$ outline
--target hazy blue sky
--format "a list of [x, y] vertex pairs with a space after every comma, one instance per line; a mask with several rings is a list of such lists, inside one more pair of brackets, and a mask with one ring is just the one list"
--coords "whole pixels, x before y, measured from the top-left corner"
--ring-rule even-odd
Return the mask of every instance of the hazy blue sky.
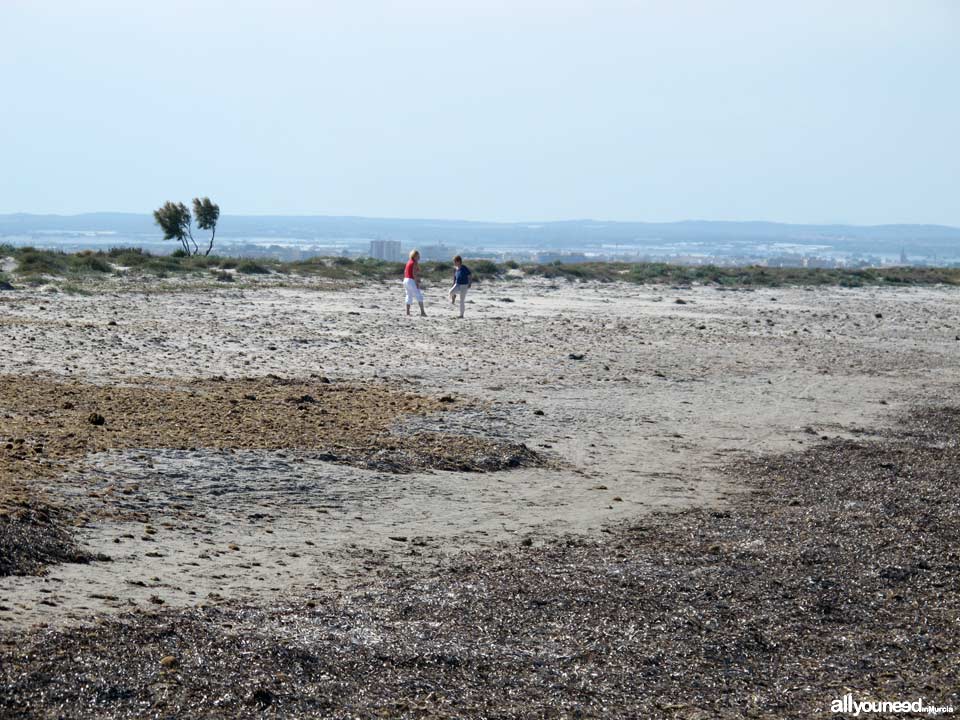
[[166, 200], [210, 194], [228, 214], [290, 213], [515, 220], [586, 218], [663, 221], [696, 218], [859, 223], [924, 222], [960, 225], [960, 0], [551, 1], [392, 2], [385, 0], [334, 2], [0, 0], [0, 211], [71, 213], [98, 210], [148, 212]]

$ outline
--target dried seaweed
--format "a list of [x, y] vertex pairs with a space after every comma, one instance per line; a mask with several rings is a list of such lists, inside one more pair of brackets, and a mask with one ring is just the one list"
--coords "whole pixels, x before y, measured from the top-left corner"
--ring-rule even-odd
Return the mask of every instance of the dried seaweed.
[[[521, 443], [437, 432], [398, 435], [390, 432], [397, 419], [442, 412], [459, 405], [450, 398], [424, 396], [384, 383], [331, 383], [328, 378], [286, 379], [273, 376], [243, 380], [163, 381], [154, 380], [109, 387], [37, 377], [0, 376], [0, 539], [0, 576], [38, 572], [45, 563], [82, 559], [60, 522], [52, 520], [52, 512], [62, 518], [68, 514], [55, 508], [56, 498], [38, 494], [38, 480], [55, 484], [67, 466], [90, 454], [113, 449], [149, 448], [278, 449], [320, 450], [325, 460], [384, 472], [407, 473], [419, 470], [493, 471], [546, 464], [546, 459]], [[23, 510], [29, 507], [42, 515], [31, 515]], [[107, 499], [103, 514], [111, 512]]]
[[56, 511], [48, 507], [25, 504], [0, 513], [0, 577], [16, 574], [30, 574], [39, 572], [48, 564], [64, 562], [83, 563], [95, 559], [92, 555], [80, 549]]
[[573, 538], [464, 555], [428, 575], [387, 577], [349, 596], [297, 598], [285, 606], [204, 608], [124, 616], [89, 628], [29, 631], [0, 646], [0, 715], [29, 718], [184, 718], [327, 717], [331, 718], [728, 717], [804, 718], [828, 713], [831, 700], [851, 691], [861, 698], [893, 700], [923, 698], [940, 705], [960, 706], [960, 635], [955, 631], [960, 602], [959, 414], [952, 409], [925, 410], [905, 424], [902, 436], [873, 441], [835, 441], [809, 450], [728, 469], [751, 488], [724, 510], [691, 510], [612, 529], [602, 542]]

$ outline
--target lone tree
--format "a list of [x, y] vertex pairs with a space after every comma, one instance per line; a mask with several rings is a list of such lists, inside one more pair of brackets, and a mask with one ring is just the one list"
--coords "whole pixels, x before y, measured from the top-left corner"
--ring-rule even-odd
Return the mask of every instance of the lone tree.
[[165, 240], [175, 239], [180, 242], [183, 253], [188, 256], [200, 254], [200, 249], [192, 234], [192, 222], [195, 217], [198, 229], [211, 231], [209, 242], [204, 255], [209, 255], [213, 248], [216, 228], [220, 212], [219, 206], [212, 202], [208, 197], [193, 199], [193, 215], [183, 203], [166, 202], [163, 206], [154, 211], [155, 222], [163, 231]]

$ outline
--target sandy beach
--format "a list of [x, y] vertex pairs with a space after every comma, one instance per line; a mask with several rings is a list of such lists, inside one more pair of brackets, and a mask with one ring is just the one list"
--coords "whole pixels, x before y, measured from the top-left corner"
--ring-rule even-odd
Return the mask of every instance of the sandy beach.
[[[558, 465], [493, 473], [385, 472], [330, 463], [294, 440], [289, 447], [210, 441], [230, 430], [222, 417], [197, 439], [141, 436], [135, 448], [113, 450], [108, 440], [43, 485], [50, 498], [90, 517], [105, 509], [138, 513], [142, 522], [79, 521], [77, 531], [83, 545], [113, 562], [57, 566], [40, 578], [4, 578], [0, 583], [0, 623], [6, 629], [83, 620], [98, 612], [124, 610], [158, 596], [169, 605], [190, 605], [213, 598], [264, 600], [307, 587], [342, 587], [382, 565], [415, 568], [439, 557], [485, 545], [575, 533], [598, 533], [607, 525], [658, 510], [717, 504], [739, 489], [717, 471], [737, 458], [791, 450], [861, 428], [883, 427], [900, 407], [945, 397], [960, 377], [958, 294], [945, 289], [784, 289], [737, 292], [704, 287], [685, 288], [555, 284], [532, 280], [489, 284], [472, 292], [465, 322], [435, 296], [427, 318], [403, 318], [400, 289], [389, 284], [332, 291], [313, 287], [141, 295], [131, 291], [89, 296], [20, 291], [0, 296], [5, 379], [39, 376], [58, 384], [147, 387], [153, 382], [274, 377], [302, 382], [301, 394], [320, 376], [337, 384], [380, 385], [430, 398], [455, 397], [457, 406], [394, 417], [389, 431], [398, 436], [430, 432], [522, 443]], [[114, 499], [105, 489], [136, 487]]]
[[14, 441], [43, 425], [44, 462], [18, 455], [6, 485], [9, 498], [26, 496], [60, 510], [64, 525], [91, 562], [50, 564], [40, 574], [0, 576], [0, 633], [7, 641], [173, 611], [218, 611], [359, 596], [400, 578], [427, 577], [463, 557], [484, 558], [514, 547], [547, 553], [561, 542], [603, 542], [632, 524], [700, 509], [721, 514], [757, 489], [737, 474], [757, 461], [890, 433], [909, 410], [949, 400], [960, 380], [960, 296], [954, 287], [746, 289], [559, 282], [528, 278], [482, 283], [471, 292], [464, 321], [436, 288], [428, 289], [427, 318], [403, 317], [400, 283], [343, 286], [310, 282], [145, 293], [130, 284], [93, 295], [24, 290], [0, 293], [0, 345], [3, 349], [4, 406], [0, 408], [0, 440], [19, 453]]

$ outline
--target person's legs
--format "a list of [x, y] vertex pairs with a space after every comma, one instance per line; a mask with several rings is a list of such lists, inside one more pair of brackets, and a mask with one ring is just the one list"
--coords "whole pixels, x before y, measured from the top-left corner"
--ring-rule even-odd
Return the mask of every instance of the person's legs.
[[456, 294], [459, 286], [455, 283], [449, 291], [448, 295], [450, 299], [452, 304], [456, 302]]
[[460, 299], [459, 306], [459, 317], [463, 319], [465, 312], [465, 299], [467, 292], [467, 286], [461, 286], [459, 290]]
[[416, 286], [414, 281], [409, 279], [404, 279], [403, 285], [405, 292], [405, 298], [406, 314], [410, 315], [411, 306], [414, 301], [415, 292], [417, 292]]
[[422, 291], [414, 284], [415, 294], [419, 305], [420, 311], [420, 316], [426, 316], [424, 308], [424, 299]]

